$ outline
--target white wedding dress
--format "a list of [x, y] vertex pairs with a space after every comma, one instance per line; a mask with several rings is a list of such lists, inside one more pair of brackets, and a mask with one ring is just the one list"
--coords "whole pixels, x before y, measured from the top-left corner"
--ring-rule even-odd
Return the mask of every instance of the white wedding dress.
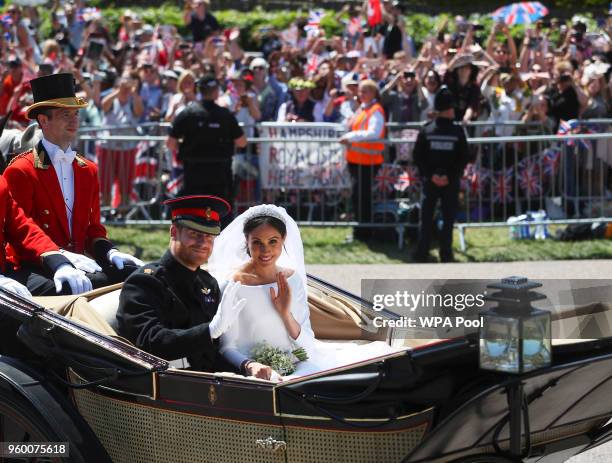
[[[300, 275], [296, 271], [287, 279], [291, 292], [291, 313], [301, 327], [300, 335], [295, 340], [290, 337], [280, 316], [271, 302], [270, 287], [277, 291], [277, 283], [252, 286], [241, 285], [237, 298], [245, 298], [247, 302], [238, 319], [221, 338], [221, 354], [236, 367], [249, 358], [253, 348], [258, 344], [265, 343], [289, 352], [301, 347], [305, 350], [309, 358], [296, 364], [296, 370], [293, 374], [282, 377], [284, 380], [311, 374], [388, 354], [397, 351], [387, 344], [379, 341], [366, 344], [361, 344], [346, 342], [329, 343], [316, 340], [310, 324], [309, 311], [305, 291], [305, 286]], [[221, 285], [223, 290], [228, 281]]]
[[287, 280], [291, 290], [291, 312], [301, 328], [298, 338], [294, 340], [289, 335], [271, 300], [270, 288], [278, 289], [276, 283], [252, 286], [241, 285], [236, 298], [248, 300], [238, 318], [222, 336], [220, 351], [237, 369], [243, 361], [250, 358], [253, 347], [264, 342], [285, 351], [292, 351], [301, 346], [305, 350], [309, 359], [296, 364], [296, 372], [283, 378], [287, 379], [307, 375], [377, 357], [397, 351], [385, 343], [380, 341], [364, 344], [345, 342], [323, 342], [315, 339], [310, 322], [306, 291], [307, 291], [303, 246], [299, 229], [295, 221], [289, 216], [284, 208], [267, 204], [252, 207], [234, 219], [230, 225], [222, 231], [216, 239], [209, 262], [209, 270], [220, 284], [223, 291], [227, 283], [250, 259], [246, 251], [246, 239], [243, 231], [245, 223], [254, 217], [267, 216], [275, 217], [285, 223], [287, 231], [282, 253], [275, 265], [280, 267], [295, 270]]

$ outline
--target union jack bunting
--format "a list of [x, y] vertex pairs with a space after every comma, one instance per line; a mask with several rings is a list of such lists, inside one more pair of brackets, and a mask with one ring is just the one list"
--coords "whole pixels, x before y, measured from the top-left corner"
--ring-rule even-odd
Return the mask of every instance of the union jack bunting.
[[559, 149], [554, 148], [550, 148], [545, 150], [541, 157], [543, 173], [548, 176], [554, 176], [558, 172], [560, 161], [561, 154]]
[[508, 201], [512, 199], [512, 186], [513, 168], [509, 168], [504, 170], [498, 171], [492, 176], [491, 183], [491, 188], [494, 202], [504, 202]]
[[375, 181], [373, 189], [376, 192], [385, 194], [393, 192], [398, 179], [398, 175], [397, 166], [390, 164], [383, 164], [376, 174], [374, 179]]
[[542, 193], [542, 186], [540, 180], [536, 164], [525, 168], [519, 172], [519, 185], [522, 191], [531, 196], [536, 196]]

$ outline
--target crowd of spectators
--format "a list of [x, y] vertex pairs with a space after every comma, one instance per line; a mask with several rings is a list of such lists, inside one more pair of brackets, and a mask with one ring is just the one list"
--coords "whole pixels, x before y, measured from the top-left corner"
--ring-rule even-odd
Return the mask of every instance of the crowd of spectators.
[[[29, 81], [36, 76], [62, 72], [73, 72], [80, 96], [87, 98], [88, 107], [80, 112], [81, 126], [124, 126], [111, 131], [113, 135], [141, 135], [144, 123], [171, 122], [189, 103], [203, 99], [197, 82], [205, 76], [215, 75], [222, 87], [216, 103], [232, 111], [248, 138], [256, 136], [258, 122], [341, 122], [350, 132], [366, 102], [361, 100], [360, 83], [374, 82], [377, 87], [374, 94], [383, 111], [387, 129], [384, 136], [410, 138], [404, 127], [434, 118], [434, 96], [444, 84], [454, 95], [456, 121], [485, 121], [472, 131], [471, 135], [556, 134], [562, 121], [612, 116], [612, 13], [594, 23], [577, 19], [542, 19], [525, 27], [521, 37], [502, 22], [495, 22], [488, 28], [459, 16], [445, 20], [422, 41], [414, 40], [399, 2], [383, 1], [380, 22], [372, 27], [366, 8], [347, 4], [333, 19], [344, 26], [343, 34], [329, 37], [321, 26], [321, 12], [312, 11], [282, 31], [267, 27], [259, 30], [258, 50], [243, 50], [240, 29], [227, 28], [217, 20], [207, 0], [186, 0], [183, 16], [185, 34], [181, 35], [173, 25], [145, 23], [134, 11], [124, 10], [117, 31], [112, 34], [100, 9], [85, 6], [82, 0], [56, 0], [52, 7], [50, 32], [42, 37], [38, 7], [7, 6], [1, 19], [0, 52], [0, 117], [12, 111], [8, 127], [25, 128], [29, 123], [24, 110], [33, 102]], [[138, 141], [100, 141], [84, 151], [99, 164], [103, 204], [130, 205]], [[183, 171], [174, 152], [172, 173]], [[401, 153], [404, 147], [397, 145], [395, 153]]]
[[[603, 20], [594, 31], [581, 21], [540, 20], [526, 29], [524, 37], [513, 37], [505, 24], [496, 22], [490, 31], [459, 16], [443, 24], [417, 48], [398, 2], [383, 2], [382, 23], [370, 28], [365, 11], [351, 4], [338, 13], [336, 19], [346, 24], [343, 36], [327, 37], [315, 20], [299, 19], [285, 30], [262, 29], [260, 50], [243, 50], [240, 45], [240, 30], [223, 28], [205, 0], [187, 0], [183, 19], [190, 36], [181, 37], [174, 26], [144, 23], [135, 13], [125, 9], [116, 35], [111, 34], [100, 11], [77, 2], [53, 5], [51, 34], [40, 36], [38, 7], [8, 6], [2, 20], [2, 87], [0, 91], [0, 114], [13, 110], [12, 121], [25, 126], [28, 122], [22, 112], [32, 100], [27, 81], [37, 75], [66, 71], [72, 72], [91, 106], [81, 115], [85, 125], [170, 121], [190, 102], [198, 98], [196, 82], [202, 75], [213, 72], [224, 86], [218, 103], [230, 109], [243, 124], [250, 125], [262, 121], [349, 122], [359, 107], [358, 82], [369, 78], [377, 82], [388, 123], [422, 122], [432, 114], [433, 97], [440, 86], [446, 84], [457, 97], [456, 119], [467, 121], [538, 121], [538, 133], [555, 132], [560, 120], [608, 117], [612, 109], [610, 70], [610, 32], [612, 22]], [[491, 125], [498, 135], [508, 135], [514, 128]]]

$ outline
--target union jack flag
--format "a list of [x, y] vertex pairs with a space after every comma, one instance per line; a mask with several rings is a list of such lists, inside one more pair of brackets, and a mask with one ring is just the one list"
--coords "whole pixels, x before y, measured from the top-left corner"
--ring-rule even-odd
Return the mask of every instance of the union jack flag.
[[421, 181], [418, 173], [418, 169], [413, 166], [407, 166], [405, 169], [401, 169], [394, 185], [395, 190], [402, 192], [407, 190], [411, 191], [417, 189], [421, 185]]
[[[560, 121], [558, 130], [557, 135], [563, 136], [564, 135], [581, 134], [585, 134], [592, 133], [589, 129], [581, 126], [578, 120], [572, 119], [567, 121], [561, 120]], [[582, 139], [576, 140], [571, 139], [566, 141], [567, 146], [574, 146], [576, 142], [586, 150], [591, 150], [591, 141]]]
[[93, 7], [87, 7], [78, 10], [76, 17], [77, 21], [82, 22], [88, 22], [94, 20], [98, 20], [102, 18], [102, 14], [99, 8]]
[[157, 153], [155, 149], [156, 145], [156, 142], [140, 142], [138, 146], [135, 162], [135, 171], [134, 184], [154, 182], [157, 177], [158, 162]]
[[304, 26], [304, 30], [306, 31], [308, 36], [318, 36], [319, 32], [321, 28], [321, 21], [325, 15], [325, 12], [322, 10], [311, 10], [309, 14], [308, 23]]
[[375, 178], [374, 191], [378, 192], [383, 194], [393, 192], [396, 183], [398, 178], [397, 168], [398, 167], [390, 164], [383, 164], [376, 174]]
[[512, 182], [513, 168], [503, 170], [496, 172], [492, 177], [491, 182], [491, 186], [493, 197], [494, 202], [506, 202], [512, 200]]
[[561, 154], [559, 149], [550, 148], [544, 151], [542, 155], [542, 162], [543, 170], [544, 174], [551, 177], [555, 175], [558, 171], [560, 162], [560, 158]]
[[533, 165], [524, 169], [519, 172], [519, 183], [521, 190], [528, 194], [530, 196], [535, 196], [541, 194], [542, 190], [542, 186], [540, 180], [538, 171], [535, 165]]

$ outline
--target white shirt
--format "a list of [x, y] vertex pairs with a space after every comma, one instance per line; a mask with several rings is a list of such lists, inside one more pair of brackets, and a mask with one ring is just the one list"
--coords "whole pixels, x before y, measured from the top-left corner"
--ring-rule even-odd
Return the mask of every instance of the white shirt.
[[65, 152], [58, 146], [52, 143], [43, 137], [42, 140], [43, 145], [49, 155], [52, 164], [56, 173], [66, 208], [66, 214], [70, 235], [72, 235], [72, 222], [74, 199], [74, 173], [72, 163], [77, 153], [69, 146]]
[[[385, 122], [384, 117], [380, 111], [377, 111], [370, 115], [368, 122], [368, 126], [366, 130], [351, 131], [343, 135], [342, 138], [353, 142], [376, 140], [380, 139], [383, 131]], [[361, 109], [367, 108], [362, 104]], [[374, 104], [377, 102], [375, 101], [370, 104]], [[347, 130], [351, 130], [350, 126]], [[356, 111], [357, 114], [360, 111]]]

